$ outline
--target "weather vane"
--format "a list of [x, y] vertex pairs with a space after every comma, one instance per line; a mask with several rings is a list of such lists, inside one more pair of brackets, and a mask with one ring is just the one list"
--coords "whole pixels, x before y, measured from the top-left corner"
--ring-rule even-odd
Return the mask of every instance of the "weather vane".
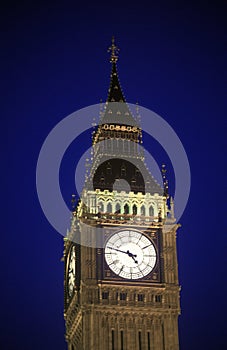
[[111, 52], [110, 62], [112, 63], [116, 63], [118, 59], [118, 55], [117, 54], [119, 53], [119, 49], [115, 44], [115, 39], [113, 35], [112, 40], [112, 45], [109, 47], [108, 52]]

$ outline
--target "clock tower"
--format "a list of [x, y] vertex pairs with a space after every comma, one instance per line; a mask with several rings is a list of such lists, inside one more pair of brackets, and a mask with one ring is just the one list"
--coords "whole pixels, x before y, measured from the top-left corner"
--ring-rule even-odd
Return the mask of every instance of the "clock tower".
[[126, 102], [119, 81], [117, 69], [118, 50], [113, 40], [110, 48], [111, 56], [110, 61], [112, 66], [110, 86], [107, 101], [104, 108], [101, 112], [99, 124], [93, 132], [92, 145], [92, 162], [81, 196], [73, 211], [71, 228], [64, 242], [65, 278], [65, 308], [66, 338], [69, 350], [178, 350], [178, 316], [180, 312], [178, 273], [176, 243], [176, 232], [179, 225], [175, 223], [172, 199], [168, 195], [168, 185], [165, 175], [165, 167], [162, 165], [163, 187], [157, 183], [144, 162], [144, 154], [142, 146], [142, 132], [137, 119], [133, 115]]

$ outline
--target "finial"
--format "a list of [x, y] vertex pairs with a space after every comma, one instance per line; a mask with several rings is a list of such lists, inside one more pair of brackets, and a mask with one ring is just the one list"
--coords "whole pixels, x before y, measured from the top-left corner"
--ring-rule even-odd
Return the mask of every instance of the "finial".
[[[137, 126], [139, 127], [141, 123], [141, 118], [139, 108], [139, 104], [137, 100], [136, 105], [136, 120], [138, 125]], [[143, 134], [139, 135], [142, 136], [142, 135]]]
[[117, 55], [119, 51], [119, 49], [115, 44], [115, 39], [113, 35], [112, 40], [112, 45], [109, 47], [108, 52], [111, 52], [110, 62], [112, 63], [116, 63], [118, 59], [118, 56]]
[[170, 215], [171, 219], [175, 219], [174, 214], [174, 202], [172, 196], [170, 199]]
[[76, 195], [74, 194], [72, 194], [71, 203], [72, 212], [76, 211], [75, 210], [76, 202]]
[[168, 189], [168, 180], [166, 178], [166, 168], [165, 164], [162, 164], [162, 174], [164, 189], [164, 196], [167, 198], [169, 198]]

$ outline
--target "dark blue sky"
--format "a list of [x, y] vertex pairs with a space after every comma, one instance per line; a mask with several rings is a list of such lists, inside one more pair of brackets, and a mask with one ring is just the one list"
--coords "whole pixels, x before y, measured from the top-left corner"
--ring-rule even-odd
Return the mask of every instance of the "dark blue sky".
[[[224, 128], [224, 116], [226, 109], [224, 98], [224, 84], [226, 53], [224, 46], [224, 35], [226, 31], [224, 24], [224, 6], [220, 0], [211, 5], [204, 1], [190, 2], [179, 2], [175, 5], [168, 1], [141, 1], [134, 4], [121, 1], [107, 2], [102, 4], [70, 1], [47, 1], [34, 3], [26, 2], [4, 4], [1, 11], [1, 76], [2, 84], [1, 97], [2, 189], [1, 202], [2, 212], [1, 249], [1, 304], [0, 347], [7, 350], [16, 349], [30, 350], [65, 349], [63, 313], [63, 265], [60, 261], [63, 250], [62, 236], [50, 226], [41, 210], [36, 193], [35, 176], [37, 158], [43, 142], [50, 130], [63, 118], [78, 109], [105, 100], [109, 83], [110, 67], [106, 50], [114, 34], [121, 50], [118, 68], [121, 82], [127, 101], [133, 103], [137, 102], [162, 116], [175, 130], [183, 143], [190, 162], [192, 177], [191, 193], [187, 208], [180, 221], [182, 225], [178, 234], [178, 251], [182, 314], [179, 319], [180, 340], [181, 350], [222, 349], [227, 345], [224, 335], [224, 321], [226, 310], [226, 245], [224, 241], [224, 233], [226, 212], [224, 207], [225, 176], [224, 151], [226, 132]], [[74, 170], [77, 159], [91, 143], [89, 138], [80, 137], [62, 163], [61, 176], [61, 185], [65, 200], [69, 203], [71, 193], [75, 192], [74, 185]], [[156, 161], [162, 162], [158, 147], [154, 144]]]

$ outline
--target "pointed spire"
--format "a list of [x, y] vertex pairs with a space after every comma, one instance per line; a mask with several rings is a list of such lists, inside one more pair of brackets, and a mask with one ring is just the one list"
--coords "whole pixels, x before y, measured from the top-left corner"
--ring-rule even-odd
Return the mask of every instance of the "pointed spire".
[[[116, 124], [136, 126], [136, 121], [133, 116], [126, 102], [120, 83], [117, 70], [117, 66], [118, 54], [119, 50], [115, 43], [114, 36], [112, 39], [112, 44], [109, 48], [108, 52], [111, 52], [110, 61], [112, 65], [109, 89], [108, 91], [108, 95], [104, 109], [100, 119], [100, 124], [105, 124], [113, 123], [113, 118], [117, 119], [116, 120]], [[120, 102], [120, 107], [119, 105]]]
[[116, 63], [118, 59], [118, 55], [119, 49], [115, 44], [115, 40], [113, 35], [112, 40], [112, 45], [109, 47], [108, 52], [111, 52], [110, 61], [112, 65], [111, 78], [107, 102], [126, 102], [121, 88], [118, 76]]

